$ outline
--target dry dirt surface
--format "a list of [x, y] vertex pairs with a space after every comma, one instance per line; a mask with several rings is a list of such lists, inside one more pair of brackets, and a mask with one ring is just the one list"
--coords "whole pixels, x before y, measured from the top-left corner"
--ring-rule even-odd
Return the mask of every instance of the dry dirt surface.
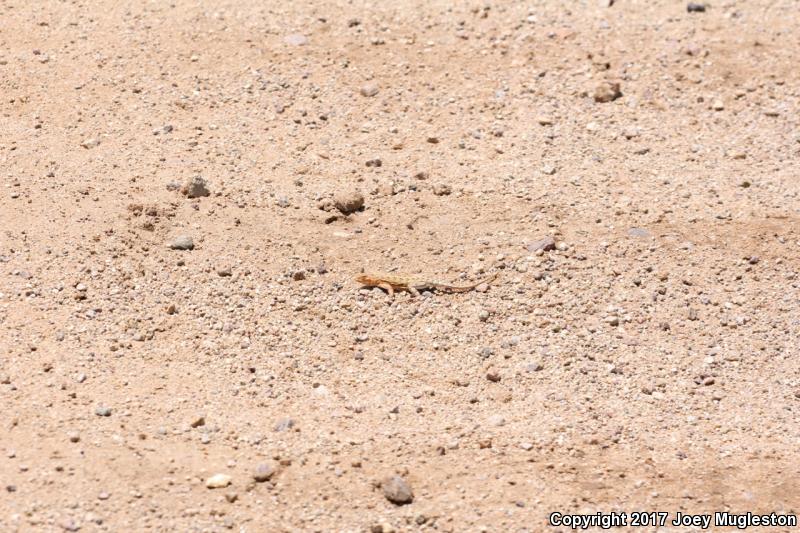
[[[714, 0], [701, 12], [677, 1], [401, 1], [0, 0], [0, 531], [9, 532], [570, 531], [548, 525], [549, 512], [800, 512], [800, 68], [800, 17], [795, 0]], [[353, 281], [364, 270], [468, 284], [496, 274], [496, 280], [463, 294], [386, 292]]]

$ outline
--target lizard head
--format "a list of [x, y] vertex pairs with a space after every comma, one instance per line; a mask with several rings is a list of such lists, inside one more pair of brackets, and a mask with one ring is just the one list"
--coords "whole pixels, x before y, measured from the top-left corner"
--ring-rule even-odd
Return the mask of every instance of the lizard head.
[[362, 284], [369, 284], [370, 280], [371, 279], [369, 275], [363, 273], [361, 274], [360, 274], [355, 277], [355, 281]]

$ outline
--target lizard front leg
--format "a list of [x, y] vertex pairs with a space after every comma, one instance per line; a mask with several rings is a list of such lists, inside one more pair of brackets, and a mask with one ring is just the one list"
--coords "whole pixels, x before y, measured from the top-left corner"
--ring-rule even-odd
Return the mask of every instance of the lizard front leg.
[[414, 297], [418, 297], [421, 295], [420, 294], [417, 288], [411, 285], [408, 286], [408, 290], [412, 295]]
[[386, 290], [391, 298], [395, 297], [394, 296], [394, 290], [391, 284], [384, 282], [381, 283], [377, 285], [377, 286], [382, 289]]

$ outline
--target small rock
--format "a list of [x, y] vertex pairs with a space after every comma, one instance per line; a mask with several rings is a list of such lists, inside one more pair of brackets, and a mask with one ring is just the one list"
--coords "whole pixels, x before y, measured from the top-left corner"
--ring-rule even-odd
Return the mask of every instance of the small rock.
[[83, 148], [90, 149], [98, 146], [100, 143], [99, 139], [95, 138], [91, 138], [82, 142], [81, 145]]
[[80, 435], [77, 431], [73, 431], [68, 433], [68, 438], [70, 442], [75, 443], [79, 442], [80, 440]]
[[712, 109], [716, 111], [720, 111], [724, 110], [725, 107], [723, 102], [721, 101], [723, 100], [716, 99], [712, 104]]
[[650, 236], [650, 234], [646, 229], [635, 227], [628, 229], [628, 234], [633, 237], [637, 237], [646, 238]]
[[452, 189], [449, 185], [443, 184], [438, 184], [433, 186], [433, 193], [438, 196], [443, 196], [452, 194]]
[[381, 488], [386, 499], [397, 505], [401, 505], [411, 503], [413, 500], [413, 494], [412, 490], [405, 480], [401, 476], [394, 475], [384, 479], [381, 484]]
[[391, 196], [397, 193], [396, 192], [394, 186], [392, 182], [383, 182], [378, 185], [377, 190], [379, 195], [385, 197]]
[[526, 246], [527, 250], [531, 252], [535, 252], [539, 250], [546, 251], [551, 251], [556, 249], [556, 243], [553, 237], [549, 236], [530, 243]]
[[206, 421], [204, 415], [199, 415], [195, 417], [190, 421], [190, 427], [195, 428], [200, 427], [205, 425]]
[[206, 197], [210, 195], [210, 191], [206, 180], [200, 176], [195, 176], [188, 181], [181, 189], [182, 194], [190, 198]]
[[70, 532], [75, 532], [80, 531], [81, 527], [80, 523], [79, 523], [74, 520], [70, 518], [65, 518], [60, 523], [60, 527], [64, 530]]
[[553, 125], [554, 122], [552, 117], [546, 116], [540, 116], [535, 120], [541, 125], [546, 126]]
[[300, 46], [308, 44], [308, 39], [305, 35], [301, 34], [290, 34], [285, 37], [284, 40], [285, 43], [291, 46]]
[[619, 82], [603, 81], [595, 87], [594, 95], [594, 99], [596, 102], [605, 103], [613, 101], [622, 96]]
[[194, 246], [193, 240], [190, 236], [184, 235], [180, 235], [175, 238], [169, 245], [171, 249], [178, 250], [193, 250]]
[[640, 136], [640, 132], [639, 128], [635, 127], [627, 127], [623, 132], [623, 136], [627, 139], [629, 140]]
[[274, 427], [274, 431], [279, 432], [287, 431], [295, 426], [294, 420], [290, 418], [285, 418], [278, 420]]
[[705, 12], [706, 10], [706, 4], [697, 3], [693, 2], [689, 2], [686, 8], [688, 13], [697, 12]]
[[257, 465], [253, 472], [253, 479], [259, 483], [268, 481], [274, 475], [276, 470], [274, 466], [270, 464], [266, 463], [261, 464]]
[[528, 363], [525, 367], [526, 372], [536, 372], [540, 371], [544, 368], [542, 364], [538, 362], [534, 362], [532, 363]]
[[350, 214], [363, 208], [364, 204], [364, 196], [359, 192], [355, 190], [345, 191], [337, 193], [334, 197], [334, 204], [337, 209], [344, 214]]
[[553, 166], [549, 164], [545, 165], [541, 168], [541, 172], [546, 175], [551, 175], [555, 174], [556, 170], [557, 169]]
[[222, 488], [226, 487], [230, 485], [232, 480], [231, 476], [224, 474], [215, 474], [207, 479], [205, 483], [206, 487], [210, 489]]
[[488, 419], [488, 424], [492, 426], [499, 427], [503, 426], [507, 423], [505, 419], [502, 415], [496, 414], [491, 416]]
[[224, 267], [217, 270], [217, 274], [221, 277], [228, 277], [232, 276], [232, 268], [230, 267]]
[[492, 382], [497, 382], [501, 381], [501, 375], [496, 371], [488, 371], [486, 375], [487, 380], [488, 380]]
[[360, 88], [360, 94], [365, 97], [372, 97], [378, 94], [379, 90], [378, 85], [373, 82], [369, 82], [365, 84]]
[[98, 406], [95, 410], [95, 414], [98, 416], [107, 417], [111, 416], [112, 411], [110, 408], [102, 406]]

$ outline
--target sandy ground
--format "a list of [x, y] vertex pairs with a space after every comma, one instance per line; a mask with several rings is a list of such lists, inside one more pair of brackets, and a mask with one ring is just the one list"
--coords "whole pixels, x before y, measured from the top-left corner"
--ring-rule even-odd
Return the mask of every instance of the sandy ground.
[[[548, 514], [623, 511], [800, 513], [800, 278], [800, 83], [797, 3], [789, 0], [718, 1], [697, 13], [678, 1], [556, 2], [304, 2], [240, 0], [48, 1], [0, 0], [0, 524], [2, 531], [569, 531], [547, 526]], [[364, 269], [467, 284], [497, 273], [496, 280], [465, 294], [388, 294], [352, 281]]]

